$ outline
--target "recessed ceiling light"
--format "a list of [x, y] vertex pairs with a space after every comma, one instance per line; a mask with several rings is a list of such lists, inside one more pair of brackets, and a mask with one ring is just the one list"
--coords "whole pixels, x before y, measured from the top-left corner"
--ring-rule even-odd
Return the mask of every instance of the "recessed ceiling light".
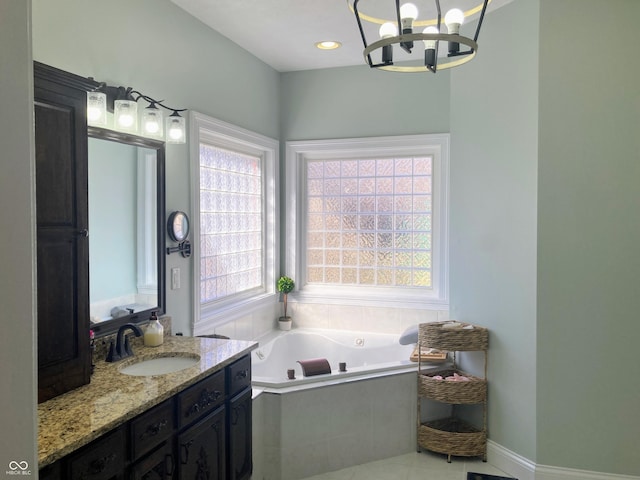
[[323, 41], [316, 43], [315, 46], [320, 49], [326, 50], [330, 50], [339, 48], [341, 45], [341, 43], [336, 41]]

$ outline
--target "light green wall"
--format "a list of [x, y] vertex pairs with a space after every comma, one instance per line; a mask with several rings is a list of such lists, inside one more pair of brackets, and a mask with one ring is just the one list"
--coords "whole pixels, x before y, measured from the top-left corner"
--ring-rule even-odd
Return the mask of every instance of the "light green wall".
[[[152, 97], [165, 100], [169, 106], [194, 110], [273, 138], [279, 138], [279, 73], [192, 17], [168, 0], [54, 0], [33, 0], [33, 54], [35, 60], [87, 77], [92, 77], [116, 86], [130, 86]], [[191, 213], [188, 145], [167, 145], [166, 166], [166, 212], [180, 210]], [[172, 315], [174, 330], [191, 333], [193, 282], [192, 258], [186, 260], [176, 253], [167, 257], [167, 273], [175, 266], [181, 269], [181, 290], [172, 290], [167, 282], [168, 314]]]
[[36, 370], [35, 253], [35, 169], [33, 127], [33, 74], [31, 58], [30, 19], [31, 0], [0, 0], [0, 114], [0, 164], [2, 171], [0, 178], [0, 223], [3, 227], [0, 254], [0, 303], [2, 310], [4, 332], [0, 337], [0, 384], [2, 391], [0, 398], [0, 473], [9, 470], [9, 461], [27, 462], [29, 470], [37, 472], [36, 433], [37, 426], [36, 403]]
[[281, 90], [282, 120], [281, 130], [283, 141], [432, 133], [444, 133], [449, 131], [449, 72], [442, 72], [435, 76], [418, 74], [402, 75], [371, 69], [364, 64], [360, 66], [286, 73], [282, 74]]
[[[535, 364], [536, 284], [537, 115], [538, 1], [520, 1], [514, 2], [487, 16], [481, 33], [477, 60], [451, 72], [451, 155], [450, 260], [451, 318], [483, 325], [490, 329], [489, 360], [489, 437], [495, 442], [531, 460], [536, 459], [536, 396]], [[477, 363], [466, 365], [471, 371], [477, 368]]]
[[636, 49], [640, 3], [636, 0], [541, 0], [540, 51], [538, 289], [538, 396], [538, 463], [640, 476], [640, 376], [637, 372], [640, 325], [639, 251], [640, 233], [640, 61]]
[[[636, 285], [640, 259], [635, 245], [640, 237], [638, 208], [640, 204], [638, 56], [630, 49], [640, 6], [638, 0], [517, 0], [486, 18], [477, 59], [464, 67], [432, 77], [402, 76], [356, 67], [279, 75], [164, 0], [111, 1], [108, 8], [96, 0], [34, 0], [34, 58], [73, 72], [136, 88], [269, 136], [285, 140], [452, 131], [451, 182], [451, 291], [453, 315], [491, 327], [489, 438], [538, 464], [638, 475], [640, 379], [635, 372], [640, 324], [637, 320], [640, 298]], [[19, 291], [0, 289], [9, 316], [22, 319], [13, 326], [10, 344], [0, 352], [19, 358], [25, 370], [4, 373], [16, 396], [2, 401], [3, 425], [10, 420], [7, 431], [19, 432], [2, 450], [3, 458], [31, 437], [33, 419], [24, 416], [35, 387], [20, 382], [35, 351], [23, 349], [21, 339], [33, 346], [33, 308], [28, 308], [33, 277], [23, 265], [33, 265], [33, 245], [28, 245], [32, 200], [17, 201], [32, 185], [25, 163], [1, 176], [3, 204], [13, 204], [21, 215], [10, 217], [20, 240], [12, 251], [4, 251], [3, 263], [21, 274]], [[2, 78], [3, 121], [14, 121], [16, 112], [31, 112], [27, 98], [31, 89], [25, 16], [28, 0], [2, 0], [12, 8], [1, 15], [0, 41], [14, 46], [6, 69], [7, 49], [2, 49]], [[169, 146], [167, 161], [168, 209], [189, 210], [187, 147]], [[168, 292], [170, 309], [186, 325], [191, 311], [191, 288]], [[12, 129], [1, 128], [2, 145], [14, 145], [15, 154], [3, 158], [27, 158], [33, 148]], [[118, 47], [142, 45], [142, 30], [162, 44], [159, 52]], [[125, 44], [116, 45], [116, 23], [136, 23]], [[190, 276], [190, 261], [169, 256], [167, 267], [180, 266]], [[594, 32], [615, 33], [611, 41], [587, 42]], [[98, 22], [96, 27], [82, 25], [88, 17]], [[144, 15], [151, 15], [154, 21], [145, 26]], [[13, 83], [4, 83], [7, 70]]]

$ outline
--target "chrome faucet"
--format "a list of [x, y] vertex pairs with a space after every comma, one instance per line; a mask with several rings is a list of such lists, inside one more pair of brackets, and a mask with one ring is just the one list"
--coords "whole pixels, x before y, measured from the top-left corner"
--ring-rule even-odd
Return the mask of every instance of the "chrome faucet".
[[115, 346], [113, 341], [111, 341], [108, 354], [106, 358], [106, 362], [115, 362], [134, 355], [130, 345], [128, 337], [123, 334], [128, 329], [132, 330], [136, 337], [142, 336], [143, 332], [139, 327], [131, 323], [129, 323], [120, 327], [117, 332]]

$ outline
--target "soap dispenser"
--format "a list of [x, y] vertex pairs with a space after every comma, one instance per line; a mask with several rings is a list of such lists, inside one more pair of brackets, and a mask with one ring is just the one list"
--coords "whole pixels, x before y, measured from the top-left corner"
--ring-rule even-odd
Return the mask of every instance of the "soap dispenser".
[[144, 345], [152, 347], [162, 345], [164, 338], [164, 328], [160, 323], [157, 316], [157, 312], [152, 312], [150, 320], [146, 328], [144, 335]]

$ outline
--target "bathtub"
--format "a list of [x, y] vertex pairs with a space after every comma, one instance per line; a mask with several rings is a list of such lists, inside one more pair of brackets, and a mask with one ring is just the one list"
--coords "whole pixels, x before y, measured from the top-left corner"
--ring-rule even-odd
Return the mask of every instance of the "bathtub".
[[[259, 347], [252, 352], [252, 384], [254, 393], [253, 436], [254, 477], [259, 478], [277, 478], [283, 480], [296, 480], [376, 460], [413, 452], [416, 448], [417, 398], [416, 363], [409, 360], [414, 346], [398, 344], [399, 335], [298, 328], [287, 332], [275, 331], [259, 339]], [[332, 372], [304, 378], [298, 360], [327, 358]], [[287, 369], [294, 369], [296, 379], [287, 379]], [[346, 362], [346, 372], [339, 372], [338, 364]]]
[[[298, 389], [304, 389], [388, 375], [416, 371], [417, 364], [408, 360], [414, 348], [412, 345], [402, 345], [398, 343], [399, 335], [301, 328], [285, 332], [273, 332], [259, 340], [259, 347], [252, 352], [252, 385], [273, 393], [282, 393]], [[331, 368], [331, 373], [305, 377], [299, 360], [310, 360], [316, 358], [326, 358]], [[287, 373], [290, 368], [295, 371], [295, 379], [289, 379]], [[346, 363], [346, 372], [340, 372], [338, 365], [342, 362]]]

